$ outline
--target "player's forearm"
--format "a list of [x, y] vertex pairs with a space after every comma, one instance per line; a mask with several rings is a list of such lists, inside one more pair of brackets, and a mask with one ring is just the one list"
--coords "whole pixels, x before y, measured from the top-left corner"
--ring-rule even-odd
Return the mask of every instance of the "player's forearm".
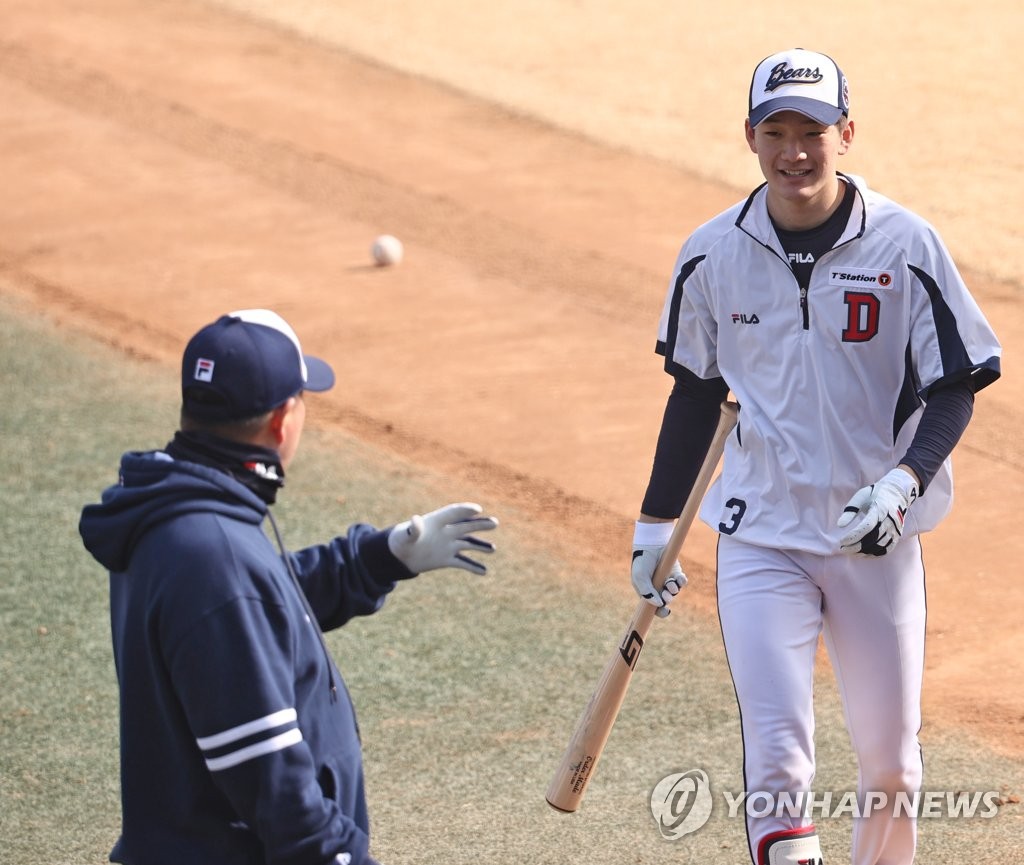
[[910, 475], [910, 476], [917, 485], [920, 490], [921, 487], [921, 477], [917, 470], [912, 466], [902, 462], [897, 467]]
[[678, 377], [667, 401], [657, 445], [650, 479], [641, 509], [641, 522], [673, 521], [679, 514], [696, 478], [715, 431], [720, 413], [719, 406], [728, 394], [728, 387], [721, 378], [702, 380], [690, 373]]
[[974, 388], [970, 379], [965, 379], [936, 390], [931, 393], [912, 441], [901, 461], [902, 466], [911, 470], [917, 477], [920, 489], [924, 491], [944, 461], [950, 454], [966, 428], [973, 414]]

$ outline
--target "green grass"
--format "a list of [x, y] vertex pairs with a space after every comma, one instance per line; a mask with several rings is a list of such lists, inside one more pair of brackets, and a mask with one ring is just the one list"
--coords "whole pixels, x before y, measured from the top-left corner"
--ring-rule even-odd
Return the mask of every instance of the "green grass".
[[[338, 431], [318, 428], [315, 396], [309, 400], [310, 429], [276, 511], [287, 543], [294, 548], [337, 534], [354, 520], [386, 524], [453, 500], [476, 499], [503, 519], [489, 576], [478, 578], [456, 571], [436, 572], [401, 585], [380, 613], [328, 635], [329, 645], [347, 679], [361, 722], [376, 853], [385, 865], [499, 863], [746, 863], [743, 826], [717, 809], [707, 827], [679, 842], [663, 842], [649, 813], [648, 798], [657, 780], [671, 772], [703, 767], [717, 791], [740, 789], [740, 740], [733, 693], [714, 625], [687, 611], [684, 601], [669, 621], [657, 623], [621, 716], [579, 814], [560, 816], [547, 807], [542, 796], [568, 735], [634, 605], [619, 562], [609, 562], [606, 572], [581, 573], [557, 554], [548, 528], [494, 500], [488, 492], [422, 469]], [[78, 510], [114, 480], [120, 452], [164, 445], [174, 428], [177, 410], [174, 370], [136, 361], [48, 325], [0, 295], [3, 510], [0, 535], [5, 561], [0, 593], [0, 851], [4, 865], [103, 862], [118, 832], [117, 695], [109, 644], [105, 574], [82, 550], [77, 533]], [[919, 862], [1012, 862], [1024, 837], [1020, 806], [1008, 806], [993, 820], [924, 822]], [[996, 756], [964, 734], [926, 732], [927, 785], [932, 789], [1022, 790], [1022, 763]], [[856, 779], [833, 685], [825, 678], [819, 688], [819, 789], [847, 790]], [[844, 861], [851, 821], [833, 820], [821, 827], [830, 860]]]

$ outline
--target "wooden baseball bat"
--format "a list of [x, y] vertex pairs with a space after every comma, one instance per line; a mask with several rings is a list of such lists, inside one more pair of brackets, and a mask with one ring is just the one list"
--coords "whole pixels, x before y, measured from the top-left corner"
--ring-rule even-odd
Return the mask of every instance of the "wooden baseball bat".
[[[568, 813], [577, 811], [595, 770], [627, 691], [641, 651], [656, 613], [654, 606], [641, 599], [626, 629], [618, 648], [613, 652], [589, 701], [578, 721], [568, 745], [546, 792], [546, 801], [557, 810]], [[683, 543], [722, 455], [726, 438], [737, 423], [738, 407], [734, 402], [722, 402], [719, 421], [706, 456], [653, 577], [654, 586], [660, 590], [680, 553]]]

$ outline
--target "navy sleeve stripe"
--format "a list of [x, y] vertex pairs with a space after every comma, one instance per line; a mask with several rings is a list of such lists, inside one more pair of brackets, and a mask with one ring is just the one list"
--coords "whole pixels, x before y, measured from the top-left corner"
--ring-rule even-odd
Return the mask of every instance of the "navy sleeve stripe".
[[665, 358], [665, 369], [674, 375], [681, 370], [680, 366], [674, 362], [673, 357], [678, 331], [679, 316], [684, 292], [684, 284], [697, 266], [707, 256], [699, 255], [685, 262], [681, 268], [674, 285], [666, 331], [666, 343], [659, 342], [656, 350], [658, 354], [663, 354]]
[[915, 376], [911, 346], [908, 341], [904, 357], [904, 377], [900, 391], [898, 395], [894, 413], [892, 432], [892, 440], [895, 444], [900, 431], [908, 420], [917, 410], [921, 403], [918, 384]]
[[972, 370], [977, 366], [971, 359], [958, 330], [955, 316], [943, 297], [941, 289], [932, 276], [920, 268], [910, 265], [909, 269], [921, 282], [929, 296], [936, 329], [944, 378], [959, 371]]

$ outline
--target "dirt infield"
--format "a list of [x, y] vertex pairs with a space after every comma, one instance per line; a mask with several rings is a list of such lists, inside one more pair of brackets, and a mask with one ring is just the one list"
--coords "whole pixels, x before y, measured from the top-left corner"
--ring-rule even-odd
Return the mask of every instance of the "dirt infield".
[[[716, 94], [744, 88], [752, 61], [792, 41], [779, 24], [748, 20], [751, 36], [730, 25], [729, 55], [712, 54], [675, 19], [656, 28], [640, 4], [627, 22], [606, 11], [581, 26], [579, 4], [524, 2], [466, 16], [459, 2], [355, 4], [281, 4], [292, 30], [267, 22], [272, 4], [186, 0], [40, 0], [32, 5], [0, 0], [5, 25], [0, 35], [0, 290], [27, 297], [61, 323], [174, 367], [185, 337], [230, 307], [271, 305], [294, 323], [307, 348], [331, 360], [341, 385], [316, 403], [314, 416], [478, 483], [530, 510], [557, 543], [625, 563], [631, 525], [646, 479], [667, 383], [652, 349], [664, 285], [680, 241], [692, 228], [740, 196], [756, 169], [740, 138], [743, 104], [726, 109]], [[1010, 70], [1021, 13], [1006, 3], [1005, 20], [989, 17], [971, 44], [979, 58], [955, 50], [967, 19], [930, 17], [913, 43], [916, 59], [889, 49], [910, 33], [910, 16], [881, 31], [872, 15], [806, 31], [807, 44], [838, 55], [852, 80], [859, 137], [848, 167], [933, 220], [947, 237], [1007, 351], [1003, 380], [980, 397], [974, 422], [957, 451], [958, 498], [952, 517], [926, 542], [930, 637], [925, 688], [927, 722], [966, 724], [1006, 751], [1024, 754], [1024, 635], [1018, 626], [1024, 594], [1013, 564], [1024, 551], [1012, 508], [1022, 480], [1021, 404], [1014, 349], [1022, 342], [1020, 232], [1013, 207], [1024, 184], [1014, 133], [1024, 121], [984, 86]], [[692, 602], [711, 612], [713, 538], [700, 530], [689, 547]], [[400, 236], [407, 260], [394, 270], [372, 267], [368, 246], [381, 231]], [[879, 33], [872, 55], [836, 44], [837, 33]]]

